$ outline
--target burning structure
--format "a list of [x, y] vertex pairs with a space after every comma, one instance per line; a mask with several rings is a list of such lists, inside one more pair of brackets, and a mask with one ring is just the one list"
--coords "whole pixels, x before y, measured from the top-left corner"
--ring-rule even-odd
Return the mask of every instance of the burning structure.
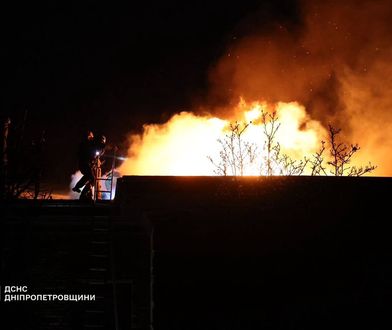
[[[392, 173], [392, 161], [390, 157], [392, 124], [390, 94], [392, 65], [390, 60], [392, 55], [390, 19], [392, 15], [392, 9], [388, 1], [379, 0], [375, 1], [346, 1], [342, 3], [331, 1], [302, 1], [298, 21], [285, 25], [272, 25], [257, 31], [259, 12], [248, 18], [252, 31], [244, 25], [238, 28], [239, 37], [233, 36], [225, 55], [213, 68], [209, 74], [212, 87], [207, 103], [211, 106], [198, 106], [195, 111], [180, 112], [164, 124], [145, 124], [142, 134], [135, 134], [130, 137], [129, 159], [120, 168], [121, 174], [152, 175], [214, 175], [214, 169], [207, 157], [219, 157], [219, 144], [215, 140], [224, 138], [229, 122], [242, 121], [249, 123], [253, 118], [254, 124], [247, 130], [246, 135], [250, 142], [256, 144], [260, 157], [264, 157], [261, 151], [265, 143], [257, 123], [257, 111], [261, 109], [270, 113], [276, 111], [282, 123], [277, 139], [283, 151], [289, 156], [296, 159], [310, 156], [320, 148], [320, 142], [326, 139], [329, 124], [344, 128], [342, 138], [359, 144], [363, 148], [353, 165], [366, 164], [371, 161], [379, 165], [374, 174], [385, 177]], [[262, 174], [262, 170], [253, 168], [245, 174]]]
[[[45, 201], [41, 204], [18, 201], [12, 205], [0, 205], [5, 218], [1, 225], [5, 240], [1, 263], [4, 281], [29, 285], [40, 293], [53, 288], [85, 290], [97, 295], [97, 301], [90, 305], [60, 304], [17, 307], [10, 302], [6, 310], [12, 329], [41, 329], [55, 326], [59, 329], [99, 328], [180, 329], [235, 329], [276, 328], [329, 329], [341, 324], [345, 329], [364, 325], [368, 328], [381, 328], [390, 323], [388, 304], [391, 288], [390, 236], [391, 224], [388, 218], [391, 178], [268, 177], [283, 172], [281, 167], [271, 164], [269, 154], [279, 151], [293, 159], [304, 159], [312, 154], [320, 155], [320, 140], [339, 134], [329, 123], [345, 129], [343, 138], [363, 145], [363, 157], [380, 165], [375, 174], [390, 175], [389, 150], [390, 123], [388, 87], [390, 48], [388, 39], [390, 10], [385, 1], [334, 3], [336, 2], [303, 2], [302, 21], [292, 25], [271, 27], [272, 34], [259, 33], [236, 39], [228, 53], [211, 71], [211, 80], [214, 87], [206, 106], [191, 112], [181, 112], [162, 124], [145, 124], [143, 134], [131, 136], [129, 155], [119, 170], [125, 175], [118, 180], [116, 202], [85, 205], [75, 202]], [[239, 162], [257, 160], [248, 167], [221, 167], [218, 161], [231, 136], [244, 142], [246, 158], [239, 158]], [[185, 175], [214, 175], [218, 169], [236, 175], [268, 174], [263, 178], [185, 177]], [[360, 27], [358, 22], [375, 20], [372, 26]], [[275, 112], [280, 121], [279, 131], [274, 124]], [[353, 144], [347, 155], [358, 150]], [[279, 140], [279, 145], [271, 142], [272, 138]]]

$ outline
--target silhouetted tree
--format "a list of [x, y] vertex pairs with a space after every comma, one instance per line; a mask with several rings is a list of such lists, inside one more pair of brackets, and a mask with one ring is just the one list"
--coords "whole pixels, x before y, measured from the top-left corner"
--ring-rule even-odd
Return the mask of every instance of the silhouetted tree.
[[279, 145], [275, 141], [276, 134], [281, 125], [278, 121], [278, 116], [277, 118], [276, 112], [271, 113], [265, 112], [262, 109], [261, 113], [263, 132], [265, 139], [264, 147], [265, 153], [264, 159], [266, 171], [265, 174], [269, 176], [273, 175], [273, 159], [276, 163], [279, 157], [280, 149]]
[[345, 143], [339, 142], [337, 138], [341, 131], [341, 129], [336, 128], [331, 125], [328, 125], [329, 132], [329, 136], [330, 152], [331, 160], [327, 162], [333, 169], [329, 172], [336, 176], [341, 176], [345, 175], [352, 176], [360, 176], [373, 171], [377, 168], [369, 162], [369, 165], [357, 167], [355, 166], [350, 166], [353, 157], [360, 149], [359, 144], [352, 144], [348, 145]]
[[219, 175], [224, 175], [243, 176], [249, 165], [253, 165], [256, 161], [261, 162], [260, 167], [260, 175], [272, 176], [273, 175], [282, 175], [286, 176], [295, 175], [301, 175], [305, 173], [309, 173], [308, 168], [312, 176], [320, 175], [349, 176], [361, 176], [373, 171], [377, 168], [370, 163], [365, 166], [352, 166], [351, 162], [354, 156], [360, 149], [359, 144], [353, 144], [349, 145], [338, 141], [338, 136], [341, 131], [328, 124], [328, 145], [330, 153], [329, 156], [324, 154], [327, 148], [325, 141], [321, 141], [321, 147], [309, 158], [305, 157], [300, 160], [294, 159], [281, 151], [281, 147], [277, 139], [277, 133], [281, 125], [276, 112], [270, 113], [261, 110], [261, 123], [264, 140], [263, 150], [258, 156], [256, 144], [245, 140], [243, 137], [244, 133], [252, 123], [242, 123], [236, 122], [230, 124], [228, 132], [223, 139], [217, 139], [220, 145], [219, 162], [214, 161], [212, 157], [208, 157], [215, 167], [214, 172]]
[[214, 172], [219, 175], [243, 176], [247, 167], [254, 163], [256, 156], [256, 145], [244, 139], [244, 133], [248, 128], [251, 123], [244, 123], [237, 122], [229, 124], [228, 130], [223, 139], [219, 139], [217, 140], [220, 145], [219, 161], [215, 161], [210, 155], [208, 158], [214, 166], [215, 168]]
[[265, 112], [262, 109], [261, 114], [263, 133], [265, 141], [264, 144], [264, 152], [262, 156], [261, 174], [269, 176], [276, 175], [283, 175], [287, 176], [296, 175], [302, 175], [307, 165], [309, 160], [305, 158], [301, 160], [295, 160], [281, 151], [281, 147], [278, 141], [276, 141], [276, 135], [281, 125], [276, 112], [271, 113]]
[[20, 125], [15, 125], [7, 118], [4, 123], [3, 134], [2, 159], [3, 159], [1, 171], [2, 173], [1, 187], [2, 192], [1, 197], [7, 199], [27, 198], [30, 199], [45, 199], [51, 197], [51, 191], [42, 185], [42, 176], [45, 165], [43, 160], [45, 140], [44, 136], [45, 132], [43, 131], [39, 139], [31, 141], [30, 143], [25, 144], [25, 129], [27, 118], [27, 110]]
[[325, 149], [325, 141], [321, 141], [321, 146], [319, 150], [314, 154], [313, 154], [311, 159], [309, 161], [310, 165], [311, 173], [312, 176], [321, 175], [328, 175], [326, 171], [326, 167], [324, 165], [324, 156], [323, 156]]
[[281, 144], [277, 143], [273, 148], [273, 152], [271, 160], [276, 166], [279, 175], [288, 176], [297, 175], [302, 175], [309, 161], [305, 156], [303, 160], [295, 160], [290, 157], [286, 154], [281, 154], [280, 145]]

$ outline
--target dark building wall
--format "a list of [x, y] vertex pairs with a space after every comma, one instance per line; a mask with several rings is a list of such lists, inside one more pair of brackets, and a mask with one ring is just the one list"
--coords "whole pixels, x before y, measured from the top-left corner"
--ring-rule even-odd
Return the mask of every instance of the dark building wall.
[[[7, 316], [1, 321], [10, 329], [80, 329], [98, 323], [109, 329], [200, 329], [322, 329], [363, 327], [374, 329], [390, 329], [388, 301], [392, 291], [390, 200], [392, 180], [388, 178], [280, 177], [274, 178], [185, 177], [124, 177], [119, 180], [114, 204], [83, 205], [77, 202], [53, 202], [34, 203], [19, 201], [14, 204], [1, 205], [1, 285], [28, 285], [32, 292], [61, 293], [71, 291], [95, 294], [104, 299], [93, 304], [1, 304]], [[91, 310], [104, 312], [102, 318], [90, 315]]]
[[138, 209], [152, 223], [154, 230], [154, 325], [156, 329], [313, 329], [350, 328], [360, 326], [380, 329], [390, 323], [387, 306], [392, 286], [391, 276], [392, 266], [389, 256], [391, 252], [390, 196], [392, 180], [387, 178], [286, 177], [266, 178], [192, 177], [123, 177], [118, 184], [117, 201], [123, 210]]
[[[1, 273], [2, 297], [1, 308], [5, 313], [1, 321], [1, 325], [11, 330], [71, 329], [76, 330], [90, 328], [117, 329], [151, 329], [152, 316], [151, 285], [151, 228], [136, 213], [121, 216], [121, 212], [110, 204], [94, 205], [81, 204], [77, 201], [47, 201], [43, 202], [17, 201], [10, 205], [2, 205], [1, 236]], [[19, 285], [28, 287], [28, 294], [59, 294], [95, 295], [94, 301], [73, 302], [59, 301], [42, 301], [4, 302], [4, 287]]]

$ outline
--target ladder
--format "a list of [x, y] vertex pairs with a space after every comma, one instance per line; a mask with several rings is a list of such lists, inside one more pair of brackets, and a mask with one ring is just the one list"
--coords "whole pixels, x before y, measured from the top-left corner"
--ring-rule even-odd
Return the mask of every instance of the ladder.
[[112, 164], [111, 169], [106, 175], [102, 176], [101, 163], [100, 158], [97, 159], [96, 176], [94, 191], [94, 201], [103, 200], [103, 194], [109, 194], [109, 200], [112, 200], [113, 194], [112, 192], [113, 188], [114, 173], [116, 162], [116, 155], [117, 147], [115, 147], [113, 153], [110, 157], [112, 157]]

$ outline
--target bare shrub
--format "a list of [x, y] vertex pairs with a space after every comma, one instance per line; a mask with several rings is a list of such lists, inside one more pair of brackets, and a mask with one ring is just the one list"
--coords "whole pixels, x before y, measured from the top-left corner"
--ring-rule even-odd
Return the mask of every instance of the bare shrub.
[[365, 166], [355, 167], [357, 166], [350, 166], [353, 157], [360, 149], [359, 144], [351, 144], [349, 145], [345, 143], [339, 142], [337, 138], [341, 131], [341, 129], [336, 128], [331, 125], [328, 125], [329, 133], [330, 154], [331, 158], [327, 164], [331, 166], [330, 173], [336, 176], [360, 176], [373, 171], [377, 168], [369, 162], [369, 164]]
[[245, 131], [246, 131], [251, 123], [246, 123], [237, 122], [233, 123], [229, 123], [228, 132], [223, 139], [219, 139], [217, 140], [220, 145], [219, 160], [215, 161], [210, 155], [208, 158], [215, 167], [214, 172], [218, 175], [222, 175], [243, 176], [247, 167], [254, 163], [256, 158], [256, 151], [257, 149], [256, 144], [245, 140], [243, 136]]
[[[351, 163], [355, 155], [360, 149], [359, 144], [347, 144], [339, 141], [338, 136], [342, 130], [336, 128], [328, 124], [328, 142], [322, 141], [319, 149], [308, 158], [299, 159], [294, 159], [282, 152], [280, 144], [277, 140], [277, 133], [281, 125], [276, 112], [271, 113], [261, 110], [261, 125], [264, 143], [263, 147], [261, 151], [257, 150], [256, 144], [245, 139], [244, 134], [252, 122], [247, 123], [235, 122], [230, 124], [228, 128], [228, 132], [223, 139], [217, 139], [220, 146], [219, 158], [216, 162], [210, 155], [208, 158], [215, 167], [214, 172], [218, 175], [223, 175], [242, 176], [246, 173], [249, 166], [254, 165], [257, 161], [260, 170], [259, 174], [268, 176], [277, 175], [289, 176], [293, 175], [297, 176], [310, 173], [310, 175], [315, 176], [323, 175], [346, 176], [361, 176], [374, 171], [377, 167], [370, 163], [364, 166], [352, 166]], [[326, 155], [326, 149], [329, 149], [329, 155]]]

